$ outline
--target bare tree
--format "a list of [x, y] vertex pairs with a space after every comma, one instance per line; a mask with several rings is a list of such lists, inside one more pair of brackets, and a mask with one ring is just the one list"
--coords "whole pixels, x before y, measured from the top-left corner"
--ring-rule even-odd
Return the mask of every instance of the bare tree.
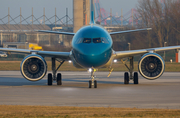
[[[157, 42], [154, 43], [158, 43], [162, 48], [163, 44], [163, 36], [164, 34], [163, 29], [162, 25], [163, 27], [162, 19], [163, 21], [162, 17], [163, 13], [162, 7], [159, 1], [157, 0], [140, 0], [139, 3], [139, 5], [137, 9], [143, 22], [143, 26], [148, 27], [153, 27], [153, 31], [156, 35], [158, 38], [157, 37]], [[153, 43], [151, 39], [148, 37], [150, 43]], [[150, 44], [149, 46], [151, 46]]]
[[164, 42], [168, 42], [168, 44], [173, 45], [179, 44], [177, 43], [180, 42], [180, 26], [179, 28], [180, 22], [180, 2], [176, 0], [164, 0], [164, 2], [163, 2], [159, 0], [139, 0], [139, 4], [137, 8], [138, 13], [139, 11], [139, 16], [142, 20], [141, 26], [142, 27], [151, 27], [154, 29], [145, 36], [149, 43], [149, 47], [161, 46], [161, 48], [164, 44]]

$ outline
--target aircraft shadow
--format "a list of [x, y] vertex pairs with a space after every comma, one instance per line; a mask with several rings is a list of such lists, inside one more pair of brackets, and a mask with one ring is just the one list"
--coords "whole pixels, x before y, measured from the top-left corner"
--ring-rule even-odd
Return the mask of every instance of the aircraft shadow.
[[29, 81], [23, 78], [19, 78], [13, 77], [15, 78], [7, 77], [0, 77], [0, 86], [19, 86], [34, 85], [47, 85], [46, 82], [47, 84], [47, 80], [43, 80], [35, 82]]
[[[39, 81], [35, 82], [29, 81], [23, 78], [19, 78], [15, 77], [14, 78], [10, 77], [0, 77], [0, 86], [29, 86], [27, 85], [32, 86], [47, 86], [47, 80], [45, 79], [43, 79]], [[87, 82], [91, 79], [89, 78], [66, 78], [68, 79], [64, 78], [66, 79], [62, 79], [62, 83], [65, 82], [72, 82], [72, 84], [81, 83], [89, 83]], [[124, 84], [123, 82], [113, 81], [112, 82], [109, 78], [110, 81], [104, 81], [100, 79], [97, 79], [97, 83], [100, 84]]]
[[[123, 82], [111, 81], [107, 81], [97, 80], [97, 83], [104, 84], [125, 84]], [[69, 82], [87, 82], [91, 79], [87, 78], [85, 79], [87, 80], [79, 80], [74, 78], [72, 79], [63, 79], [62, 82], [64, 81]]]

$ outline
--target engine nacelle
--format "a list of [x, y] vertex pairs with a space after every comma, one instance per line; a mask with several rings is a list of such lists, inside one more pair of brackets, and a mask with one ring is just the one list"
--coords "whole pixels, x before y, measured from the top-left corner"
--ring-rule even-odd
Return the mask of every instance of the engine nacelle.
[[39, 55], [29, 55], [25, 57], [21, 63], [20, 69], [22, 74], [27, 80], [32, 81], [37, 81], [42, 79], [46, 74], [47, 70], [47, 66], [46, 62], [43, 57], [42, 57]]
[[147, 79], [152, 80], [159, 78], [163, 73], [165, 68], [165, 64], [164, 61], [160, 55], [156, 53], [148, 53], [144, 55], [143, 55], [139, 62], [138, 66], [139, 72], [141, 75]]

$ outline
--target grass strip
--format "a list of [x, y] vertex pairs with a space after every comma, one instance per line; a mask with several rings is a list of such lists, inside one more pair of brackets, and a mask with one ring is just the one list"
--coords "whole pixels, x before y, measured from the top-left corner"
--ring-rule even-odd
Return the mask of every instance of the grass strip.
[[3, 118], [48, 118], [93, 118], [110, 118], [125, 118], [134, 117], [139, 118], [143, 117], [150, 118], [179, 118], [180, 116], [180, 110], [164, 109], [147, 109], [127, 108], [104, 108], [84, 107], [68, 107], [48, 106], [14, 106], [4, 105], [0, 105], [0, 117]]

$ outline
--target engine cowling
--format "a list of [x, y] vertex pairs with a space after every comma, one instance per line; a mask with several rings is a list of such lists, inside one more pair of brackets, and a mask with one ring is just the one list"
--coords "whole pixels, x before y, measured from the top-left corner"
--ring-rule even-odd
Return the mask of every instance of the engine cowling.
[[47, 66], [46, 62], [43, 57], [42, 57], [39, 55], [29, 55], [25, 57], [21, 63], [20, 69], [22, 74], [27, 80], [32, 81], [38, 81], [42, 79], [46, 74], [47, 70]]
[[144, 55], [143, 55], [139, 62], [138, 66], [139, 72], [143, 77], [147, 79], [152, 80], [159, 78], [163, 73], [165, 68], [165, 64], [164, 61], [160, 55], [156, 53], [148, 53]]

